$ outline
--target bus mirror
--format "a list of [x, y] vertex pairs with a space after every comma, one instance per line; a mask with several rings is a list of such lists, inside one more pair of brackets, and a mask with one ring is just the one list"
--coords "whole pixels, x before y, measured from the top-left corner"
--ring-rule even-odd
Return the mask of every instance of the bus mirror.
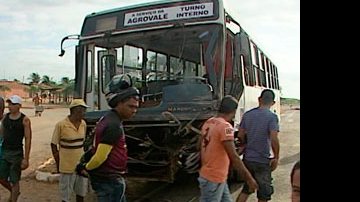
[[61, 53], [58, 55], [61, 57], [65, 54], [65, 50], [63, 49], [61, 49]]
[[81, 35], [69, 35], [65, 37], [61, 40], [61, 53], [58, 55], [61, 57], [65, 54], [65, 50], [63, 48], [63, 44], [65, 40], [70, 39], [74, 39], [79, 40], [80, 36]]

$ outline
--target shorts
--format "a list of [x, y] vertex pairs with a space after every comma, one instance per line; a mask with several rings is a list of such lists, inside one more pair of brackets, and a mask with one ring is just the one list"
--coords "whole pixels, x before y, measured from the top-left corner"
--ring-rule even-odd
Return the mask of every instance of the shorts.
[[[274, 192], [273, 186], [272, 185], [271, 168], [269, 164], [260, 163], [243, 160], [244, 163], [246, 167], [252, 175], [256, 181], [259, 187], [257, 191], [257, 198], [260, 200], [271, 200], [271, 196]], [[248, 185], [245, 183], [243, 188], [242, 191], [243, 193], [250, 194]]]
[[88, 179], [84, 177], [80, 176], [75, 173], [60, 173], [59, 185], [60, 193], [62, 201], [70, 202], [71, 197], [73, 192], [75, 192], [75, 194], [80, 196], [85, 197], [86, 194], [88, 190]]
[[43, 112], [44, 111], [44, 107], [42, 106], [35, 106], [35, 111], [38, 112]]
[[21, 163], [23, 159], [23, 151], [21, 150], [9, 150], [3, 149], [2, 154], [0, 158], [0, 179], [7, 181], [9, 180], [10, 183], [15, 184], [21, 179]]
[[200, 202], [220, 201], [223, 202], [232, 202], [232, 196], [229, 190], [227, 182], [221, 183], [212, 182], [200, 176], [198, 178], [199, 186], [201, 194], [200, 198]]

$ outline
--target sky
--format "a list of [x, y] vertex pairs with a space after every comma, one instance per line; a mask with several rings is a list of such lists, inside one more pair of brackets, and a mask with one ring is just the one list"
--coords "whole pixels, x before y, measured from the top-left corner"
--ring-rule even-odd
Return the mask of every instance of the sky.
[[[77, 41], [69, 40], [63, 44], [66, 51], [64, 57], [59, 57], [61, 39], [65, 36], [71, 34], [79, 34], [85, 16], [91, 13], [133, 4], [149, 2], [149, 0], [63, 0], [10, 0], [0, 2], [0, 79], [14, 80], [15, 79], [28, 83], [31, 73], [37, 73], [41, 76], [46, 75], [58, 83], [62, 77], [68, 77], [72, 80], [75, 76], [75, 66], [74, 47]], [[233, 16], [278, 68], [280, 85], [282, 89], [282, 97], [300, 99], [300, 0], [225, 0], [232, 10]]]

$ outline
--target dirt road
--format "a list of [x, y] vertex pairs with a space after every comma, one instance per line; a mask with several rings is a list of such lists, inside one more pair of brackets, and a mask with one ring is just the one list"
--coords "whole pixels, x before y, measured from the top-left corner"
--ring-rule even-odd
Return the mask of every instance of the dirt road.
[[[48, 183], [36, 181], [33, 176], [34, 171], [44, 162], [51, 157], [50, 142], [55, 123], [65, 117], [69, 112], [69, 110], [65, 108], [55, 108], [53, 109], [46, 109], [41, 117], [34, 117], [34, 109], [21, 109], [25, 114], [29, 116], [31, 120], [33, 133], [32, 144], [30, 159], [30, 167], [23, 172], [23, 178], [20, 184], [21, 186], [21, 194], [18, 201], [23, 202], [31, 202], [36, 201], [41, 202], [60, 201], [57, 183]], [[275, 191], [272, 201], [279, 202], [286, 201], [290, 201], [290, 189], [289, 174], [292, 166], [300, 157], [300, 110], [290, 110], [288, 106], [284, 106], [281, 118], [281, 131], [279, 135], [281, 147], [280, 156], [281, 156], [279, 166], [273, 175], [274, 179]], [[158, 197], [159, 200], [150, 200], [153, 201], [163, 201], [180, 202], [184, 201], [183, 197], [186, 193], [185, 187], [181, 187], [180, 189], [174, 189], [170, 190], [164, 195]], [[6, 201], [9, 195], [7, 191], [2, 187], [0, 187], [0, 201]], [[196, 196], [198, 192], [196, 181], [194, 180], [190, 189]], [[249, 202], [253, 202], [257, 201], [254, 195], [250, 197]], [[93, 195], [87, 196], [86, 201], [93, 201]], [[239, 191], [240, 190], [233, 192], [233, 196], [236, 197]]]

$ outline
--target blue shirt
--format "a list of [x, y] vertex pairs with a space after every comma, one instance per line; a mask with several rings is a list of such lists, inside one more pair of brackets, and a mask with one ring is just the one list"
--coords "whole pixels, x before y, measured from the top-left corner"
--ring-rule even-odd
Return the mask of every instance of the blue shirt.
[[268, 109], [265, 109], [257, 107], [252, 109], [245, 113], [243, 117], [239, 127], [245, 130], [246, 134], [246, 145], [244, 153], [244, 160], [251, 161], [255, 162], [269, 164], [270, 160], [271, 143], [270, 134], [271, 131], [279, 131], [279, 123], [277, 115]]

